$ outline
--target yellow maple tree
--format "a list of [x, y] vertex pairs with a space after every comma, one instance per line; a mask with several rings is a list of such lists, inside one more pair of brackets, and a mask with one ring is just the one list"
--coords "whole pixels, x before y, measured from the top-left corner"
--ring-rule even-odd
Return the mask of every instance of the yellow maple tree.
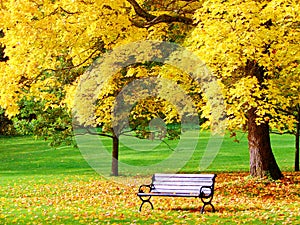
[[[299, 81], [300, 37], [300, 5], [298, 1], [281, 0], [277, 1], [248, 1], [244, 0], [232, 1], [205, 1], [204, 5], [194, 14], [197, 25], [187, 40], [187, 45], [193, 49], [202, 57], [217, 76], [221, 79], [226, 91], [225, 96], [227, 103], [227, 112], [230, 122], [229, 129], [242, 129], [247, 127], [250, 153], [250, 171], [253, 176], [262, 176], [269, 175], [274, 179], [280, 178], [281, 174], [271, 150], [269, 135], [269, 126], [280, 131], [285, 129], [294, 130], [295, 118], [291, 115], [282, 113], [282, 110], [299, 103]], [[263, 154], [269, 160], [264, 160]]]
[[[8, 61], [0, 65], [1, 74], [0, 104], [10, 118], [23, 113], [26, 106], [26, 101], [34, 102], [39, 108], [38, 112], [40, 115], [51, 114], [58, 109], [71, 109], [73, 105], [73, 100], [80, 77], [91, 63], [108, 51], [125, 44], [147, 39], [182, 42], [184, 37], [192, 25], [192, 14], [199, 5], [199, 1], [170, 1], [96, 0], [79, 1], [75, 0], [39, 0], [35, 1], [29, 0], [22, 1], [2, 0], [1, 5], [1, 19], [0, 26], [5, 35], [1, 40], [6, 46], [5, 55], [9, 57]], [[103, 126], [104, 131], [111, 132], [111, 120], [110, 109], [120, 85], [127, 85], [122, 81], [124, 73], [117, 73], [108, 85], [98, 96], [100, 105], [97, 109], [97, 118], [93, 124]], [[148, 118], [157, 114], [157, 110], [163, 111], [166, 107], [169, 111], [168, 123], [178, 119], [178, 115], [173, 112], [172, 106], [158, 98], [145, 101], [142, 108], [137, 107], [135, 116], [144, 109], [148, 108], [149, 115], [143, 118]], [[67, 123], [59, 124], [64, 118], [58, 116], [59, 122], [53, 117], [51, 121], [46, 117], [43, 125], [48, 126], [50, 122], [55, 121], [51, 129], [60, 131], [68, 128]], [[140, 77], [148, 77], [148, 70], [140, 66], [130, 68]], [[125, 73], [128, 84], [131, 71]], [[158, 102], [161, 107], [153, 108], [149, 107]], [[48, 132], [41, 128], [40, 133]], [[36, 114], [37, 110], [30, 113]]]

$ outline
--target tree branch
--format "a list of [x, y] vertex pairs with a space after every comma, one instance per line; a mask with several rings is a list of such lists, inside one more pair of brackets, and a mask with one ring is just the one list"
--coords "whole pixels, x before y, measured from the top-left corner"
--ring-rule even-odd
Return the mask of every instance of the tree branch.
[[41, 74], [47, 71], [57, 72], [59, 71], [70, 70], [81, 66], [94, 56], [95, 54], [99, 49], [97, 49], [93, 51], [85, 60], [78, 64], [73, 66], [63, 67], [65, 68], [53, 69], [49, 68], [42, 70], [40, 74]]
[[[151, 141], [156, 140], [158, 140], [163, 142], [168, 148], [169, 150], [174, 151], [176, 150], [172, 148], [165, 140], [161, 139], [155, 139], [155, 138]], [[122, 135], [129, 137], [137, 137], [135, 136], [130, 134], [126, 134], [126, 132], [122, 133]]]
[[84, 130], [86, 130], [86, 131], [82, 133], [78, 133], [75, 135], [83, 135], [88, 134], [101, 136], [106, 137], [113, 138], [113, 135], [105, 134], [106, 133], [93, 132], [89, 129], [88, 128]]
[[[113, 135], [105, 134], [107, 133], [92, 132], [90, 129], [86, 128], [85, 130], [87, 131], [80, 133], [75, 134], [78, 135], [84, 135], [86, 134], [95, 135], [111, 138], [113, 138]], [[176, 150], [172, 148], [165, 140], [157, 139], [158, 140], [162, 141], [168, 148], [169, 149], [172, 151], [174, 151]], [[135, 137], [134, 135], [126, 134], [127, 132], [131, 132], [132, 130], [131, 131], [123, 132], [119, 135], [129, 136], [130, 137]]]
[[151, 14], [150, 14], [140, 7], [140, 5], [134, 0], [127, 0], [133, 7], [138, 16], [139, 16], [145, 19], [149, 22], [156, 18], [156, 16], [155, 16]]
[[157, 16], [155, 16], [149, 13], [140, 6], [136, 1], [137, 0], [127, 0], [133, 7], [137, 15], [146, 20], [146, 22], [137, 22], [133, 20], [131, 20], [135, 26], [139, 27], [148, 28], [156, 24], [161, 23], [171, 23], [176, 22], [183, 23], [189, 25], [193, 25], [193, 19], [187, 17], [181, 16], [172, 16], [165, 14]]

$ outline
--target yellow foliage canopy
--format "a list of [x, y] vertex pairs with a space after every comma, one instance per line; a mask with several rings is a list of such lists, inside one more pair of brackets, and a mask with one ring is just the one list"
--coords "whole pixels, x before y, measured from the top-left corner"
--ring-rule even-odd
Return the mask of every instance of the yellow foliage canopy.
[[[0, 41], [6, 45], [5, 53], [9, 58], [8, 63], [1, 63], [1, 93], [0, 104], [6, 109], [6, 113], [11, 116], [16, 114], [18, 110], [17, 102], [24, 96], [32, 95], [38, 96], [37, 89], [43, 90], [45, 83], [41, 77], [46, 71], [53, 72], [62, 68], [62, 61], [68, 62], [68, 66], [65, 66], [64, 70], [86, 66], [90, 64], [95, 56], [99, 55], [106, 49], [110, 49], [114, 46], [119, 45], [123, 42], [139, 40], [145, 38], [145, 34], [144, 29], [139, 29], [132, 25], [129, 19], [132, 11], [127, 2], [122, 0], [112, 1], [95, 0], [93, 1], [77, 1], [69, 0], [53, 1], [49, 0], [43, 1], [37, 1], [24, 0], [20, 1], [3, 1], [1, 12], [1, 19], [0, 26], [4, 31], [5, 37]], [[33, 88], [29, 87], [34, 83]]]
[[[246, 0], [228, 1], [218, 0], [214, 1], [206, 1], [203, 5], [195, 14], [195, 21], [197, 25], [185, 43], [198, 54], [210, 67], [217, 76], [222, 80], [226, 93], [228, 115], [231, 120], [231, 128], [243, 127], [247, 121], [245, 114], [251, 107], [256, 108], [256, 113], [259, 117], [257, 123], [269, 121], [271, 126], [282, 130], [286, 128], [293, 129], [295, 121], [291, 113], [286, 113], [287, 109], [299, 104], [300, 50], [300, 5], [298, 0], [250, 1]], [[264, 73], [260, 79], [255, 74], [254, 70]]]
[[[5, 54], [10, 58], [6, 63], [0, 62], [0, 104], [11, 117], [19, 112], [18, 102], [25, 97], [48, 101], [48, 107], [65, 106], [66, 103], [70, 107], [80, 76], [93, 60], [109, 50], [128, 43], [147, 39], [173, 41], [179, 43], [185, 42], [186, 46], [196, 52], [207, 64], [219, 79], [218, 84], [224, 88], [223, 93], [226, 99], [231, 128], [239, 128], [245, 125], [247, 120], [245, 113], [251, 106], [257, 108], [258, 123], [268, 120], [272, 126], [282, 129], [287, 127], [291, 129], [294, 123], [292, 116], [283, 112], [292, 106], [300, 104], [299, 87], [300, 30], [299, 1], [293, 0], [249, 1], [245, 0], [213, 1], [176, 1], [88, 0], [84, 1], [70, 0], [2, 0], [0, 15], [0, 27], [6, 35], [0, 41], [6, 45]], [[149, 71], [142, 67], [130, 67], [124, 76], [128, 80], [139, 77], [147, 77], [155, 74], [176, 81], [184, 81], [182, 86], [185, 91], [195, 96], [198, 109], [202, 109], [205, 116], [210, 117], [210, 106], [204, 106], [208, 100], [198, 95], [201, 89], [194, 83], [189, 83], [189, 79], [174, 69], [156, 67]], [[114, 100], [108, 97], [98, 109], [98, 123], [108, 122], [110, 117], [105, 114]], [[103, 90], [102, 97], [117, 90], [122, 83], [121, 75], [117, 74], [107, 90]], [[264, 77], [262, 81], [251, 75], [250, 64], [264, 69]], [[50, 91], [55, 87], [60, 87], [66, 97], [59, 99]], [[134, 2], [147, 9], [140, 14], [134, 6]], [[193, 15], [194, 25], [189, 24]]]

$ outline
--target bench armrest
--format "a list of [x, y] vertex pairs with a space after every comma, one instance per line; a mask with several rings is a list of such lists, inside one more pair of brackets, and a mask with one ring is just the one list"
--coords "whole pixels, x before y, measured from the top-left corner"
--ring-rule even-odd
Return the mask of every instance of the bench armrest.
[[141, 185], [139, 188], [138, 193], [147, 193], [151, 192], [152, 187], [151, 183], [150, 185]]
[[[209, 197], [213, 195], [213, 191], [214, 191], [212, 186], [202, 186], [200, 189], [200, 196], [203, 197]], [[210, 190], [210, 194], [208, 196], [204, 191], [204, 189], [209, 189]]]

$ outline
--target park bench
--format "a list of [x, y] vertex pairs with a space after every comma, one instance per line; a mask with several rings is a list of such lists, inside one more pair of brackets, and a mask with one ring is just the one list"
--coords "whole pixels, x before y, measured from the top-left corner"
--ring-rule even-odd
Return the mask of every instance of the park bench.
[[203, 205], [200, 211], [203, 214], [205, 206], [209, 205], [212, 207], [212, 211], [215, 212], [215, 209], [211, 202], [213, 198], [215, 180], [216, 174], [154, 174], [152, 177], [152, 182], [148, 185], [141, 185], [137, 194], [142, 201], [139, 210], [140, 211], [146, 202], [150, 204], [153, 210], [153, 205], [150, 201], [152, 196], [180, 197], [191, 197], [200, 198], [203, 203]]

